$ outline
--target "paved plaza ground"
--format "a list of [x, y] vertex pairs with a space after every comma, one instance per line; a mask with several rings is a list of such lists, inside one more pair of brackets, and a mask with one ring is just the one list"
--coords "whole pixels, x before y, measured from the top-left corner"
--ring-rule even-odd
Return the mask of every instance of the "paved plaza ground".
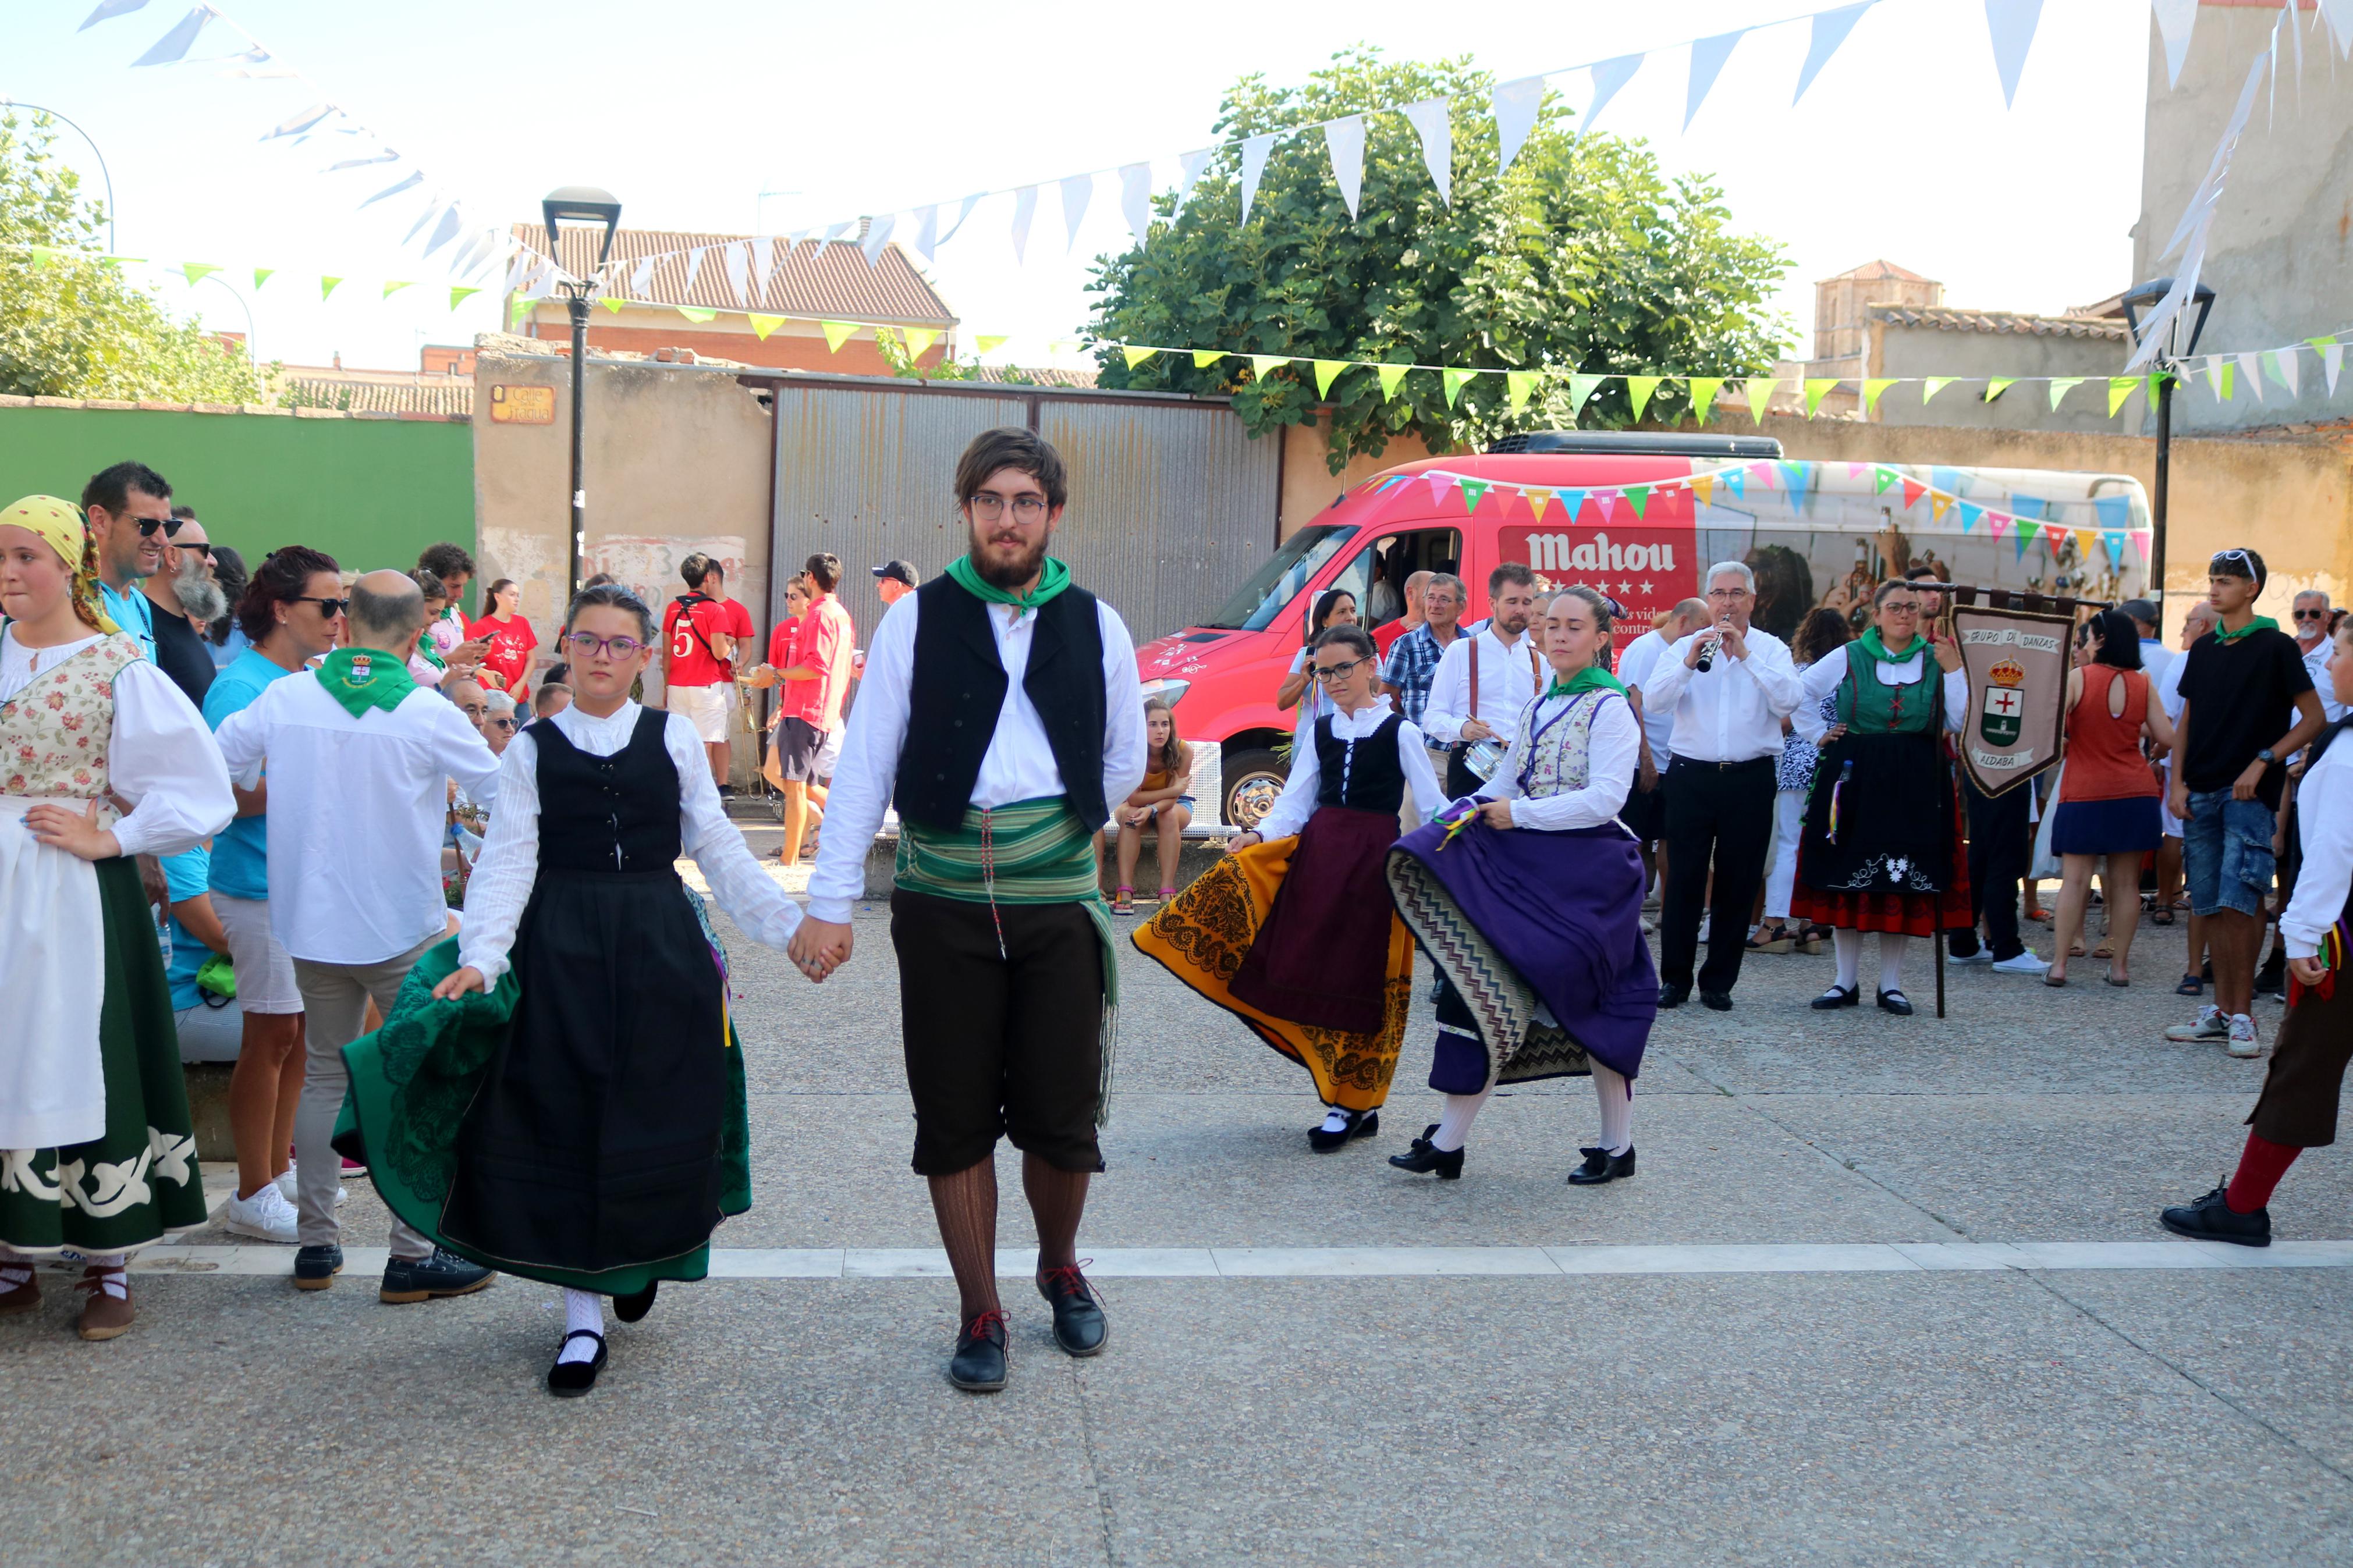
[[[1481, 1119], [1461, 1183], [1408, 1176], [1384, 1164], [1434, 1114], [1425, 996], [1380, 1136], [1324, 1157], [1304, 1146], [1317, 1110], [1303, 1075], [1134, 953], [1126, 954], [1115, 1116], [1085, 1231], [1113, 1326], [1105, 1355], [1075, 1363], [1051, 1347], [1044, 1302], [1013, 1279], [1013, 1384], [996, 1397], [962, 1395], [942, 1379], [955, 1307], [910, 1148], [886, 913], [861, 912], [854, 963], [820, 989], [729, 931], [752, 1085], [756, 1206], [719, 1233], [718, 1279], [669, 1290], [645, 1323], [613, 1331], [613, 1364], [589, 1399], [555, 1402], [539, 1382], [563, 1322], [555, 1290], [512, 1279], [459, 1300], [389, 1308], [375, 1300], [384, 1212], [362, 1180], [345, 1209], [353, 1265], [329, 1293], [292, 1291], [288, 1253], [207, 1230], [146, 1257], [134, 1331], [105, 1345], [74, 1339], [69, 1290], [0, 1329], [0, 1493], [14, 1558], [55, 1563], [2353, 1563], [2353, 1153], [2316, 1151], [2283, 1185], [2269, 1254], [2191, 1245], [2158, 1230], [2156, 1209], [2205, 1191], [2232, 1162], [2263, 1066], [2160, 1037], [2180, 1016], [2181, 931], [2143, 930], [2132, 990], [2108, 989], [2087, 961], [2069, 988], [1955, 969], [1947, 1019], [1933, 1019], [1925, 951], [1907, 976], [1922, 1016], [1810, 1013], [1830, 958], [1753, 959], [1728, 1016], [1690, 1008], [1662, 1017], [1637, 1093], [1638, 1178], [1588, 1193], [1562, 1184], [1595, 1116], [1581, 1079], [1499, 1096]], [[1001, 1158], [1008, 1274], [1031, 1239], [1010, 1152]]]

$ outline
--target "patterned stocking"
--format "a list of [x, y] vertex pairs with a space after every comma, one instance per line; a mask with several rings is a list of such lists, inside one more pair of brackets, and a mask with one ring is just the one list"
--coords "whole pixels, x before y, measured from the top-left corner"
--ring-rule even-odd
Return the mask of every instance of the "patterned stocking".
[[997, 1187], [994, 1158], [985, 1157], [972, 1166], [949, 1175], [927, 1178], [943, 1241], [960, 1291], [960, 1321], [968, 1323], [982, 1313], [1001, 1310], [995, 1278], [995, 1248], [997, 1205]]

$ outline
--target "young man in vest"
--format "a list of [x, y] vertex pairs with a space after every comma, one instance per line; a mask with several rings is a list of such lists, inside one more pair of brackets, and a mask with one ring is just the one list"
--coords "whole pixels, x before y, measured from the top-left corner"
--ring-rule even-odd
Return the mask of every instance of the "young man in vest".
[[913, 1168], [925, 1176], [961, 1298], [961, 1331], [947, 1375], [961, 1389], [993, 1392], [1006, 1384], [1007, 1328], [996, 1285], [997, 1141], [1003, 1133], [1024, 1152], [1023, 1181], [1039, 1238], [1038, 1288], [1052, 1307], [1056, 1342], [1073, 1357], [1098, 1353], [1108, 1326], [1078, 1266], [1075, 1237], [1098, 1150], [1117, 976], [1092, 837], [1144, 775], [1146, 742], [1134, 644], [1118, 614], [1080, 588], [1047, 550], [1068, 496], [1062, 458], [1033, 432], [1008, 426], [976, 437], [956, 465], [955, 493], [969, 530], [969, 554], [888, 611], [874, 636], [832, 790], [805, 922], [788, 951], [804, 973], [819, 981], [850, 956], [852, 904], [862, 893], [865, 857], [888, 805], [896, 804], [902, 833], [891, 932], [899, 958], [904, 1049], [916, 1122]]

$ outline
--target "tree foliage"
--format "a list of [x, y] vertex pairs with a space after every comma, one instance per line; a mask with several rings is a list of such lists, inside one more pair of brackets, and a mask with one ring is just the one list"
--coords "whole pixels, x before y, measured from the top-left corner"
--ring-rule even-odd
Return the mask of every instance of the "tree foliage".
[[130, 283], [119, 264], [44, 252], [86, 252], [104, 249], [102, 205], [81, 200], [79, 175], [51, 151], [56, 132], [47, 115], [35, 115], [27, 126], [13, 113], [0, 118], [0, 394], [251, 404], [265, 398], [250, 359], [167, 310], [154, 292]]
[[[1766, 304], [1788, 261], [1777, 243], [1733, 231], [1718, 189], [1703, 176], [1666, 176], [1646, 145], [1604, 134], [1572, 135], [1567, 109], [1550, 96], [1509, 170], [1500, 176], [1491, 78], [1463, 58], [1430, 64], [1394, 62], [1359, 47], [1293, 89], [1245, 76], [1224, 96], [1216, 130], [1226, 140], [1178, 216], [1173, 192], [1158, 197], [1149, 246], [1098, 261], [1092, 331], [1098, 340], [1313, 358], [1597, 374], [1652, 372], [1732, 376], [1767, 372], [1789, 326]], [[1511, 414], [1503, 376], [1474, 376], [1451, 400], [1437, 371], [1410, 372], [1389, 400], [1371, 370], [1349, 369], [1333, 385], [1329, 462], [1336, 473], [1354, 454], [1379, 455], [1391, 436], [1412, 431], [1440, 452], [1518, 429], [1632, 423], [1625, 384], [1609, 382], [1577, 412], [1564, 379], [1548, 375], [1523, 411]], [[1442, 95], [1452, 103], [1452, 204], [1440, 201], [1412, 127], [1398, 113], [1368, 113], [1359, 217], [1349, 220], [1321, 132], [1307, 130], [1276, 142], [1245, 225], [1240, 223], [1240, 153], [1230, 140]], [[1257, 381], [1237, 358], [1197, 368], [1188, 355], [1162, 353], [1130, 370], [1117, 348], [1103, 351], [1102, 385], [1228, 395], [1252, 431], [1308, 420], [1319, 399], [1309, 366], [1285, 366]], [[1685, 405], [1672, 383], [1651, 400], [1645, 417], [1673, 418]]]

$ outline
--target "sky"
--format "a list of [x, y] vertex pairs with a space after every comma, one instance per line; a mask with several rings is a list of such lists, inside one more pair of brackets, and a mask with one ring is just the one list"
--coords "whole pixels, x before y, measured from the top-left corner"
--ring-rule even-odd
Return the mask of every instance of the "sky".
[[[1948, 304], [2048, 312], [2101, 299], [2126, 285], [2138, 207], [2150, 28], [2147, 0], [2050, 0], [2011, 108], [2004, 108], [1980, 0], [1879, 0], [1797, 106], [1790, 104], [1809, 27], [1768, 25], [1830, 0], [1690, 0], [1671, 8], [1591, 1], [1435, 8], [1423, 0], [1357, 0], [1347, 6], [1021, 5], [674, 0], [669, 5], [405, 0], [396, 5], [217, 0], [216, 7], [312, 82], [227, 78], [223, 63], [131, 68], [188, 9], [168, 0], [78, 32], [96, 0], [8, 0], [0, 30], [0, 94], [70, 116], [96, 141], [113, 180], [122, 254], [227, 268], [197, 286], [149, 269], [167, 304], [219, 330], [251, 331], [261, 361], [415, 369], [419, 348], [497, 328], [496, 286], [452, 311], [444, 262], [403, 247], [418, 192], [356, 209], [412, 166], [489, 224], [537, 220], [541, 195], [565, 183], [601, 184], [623, 201], [625, 226], [776, 233], [1046, 181], [1024, 266], [1009, 242], [1010, 196], [985, 201], [930, 268], [966, 335], [1011, 334], [999, 357], [1031, 364], [1082, 362], [1065, 347], [1087, 318], [1091, 258], [1128, 243], [1113, 175], [1101, 179], [1073, 247], [1052, 182], [1075, 172], [1155, 158], [1159, 185], [1174, 184], [1176, 154], [1208, 144], [1221, 89], [1248, 71], [1293, 83], [1350, 45], [1371, 44], [1399, 58], [1469, 58], [1505, 79], [1647, 48], [1656, 52], [1596, 125], [1649, 140], [1669, 169], [1712, 174], [1740, 227], [1778, 239], [1794, 258], [1778, 306], [1806, 334], [1814, 280], [1881, 257], [1943, 281]], [[261, 142], [264, 132], [323, 96], [342, 105], [406, 159], [397, 165], [321, 173], [353, 150], [342, 138]], [[1683, 126], [1691, 38], [1751, 26], [1689, 130]], [[90, 145], [66, 132], [58, 149], [99, 188]], [[244, 47], [216, 24], [189, 50], [193, 60]], [[1592, 89], [1579, 71], [1552, 82], [1581, 111]], [[314, 279], [324, 272], [350, 279], [322, 303]], [[386, 279], [433, 284], [383, 295]], [[256, 265], [285, 274], [253, 288]]]

